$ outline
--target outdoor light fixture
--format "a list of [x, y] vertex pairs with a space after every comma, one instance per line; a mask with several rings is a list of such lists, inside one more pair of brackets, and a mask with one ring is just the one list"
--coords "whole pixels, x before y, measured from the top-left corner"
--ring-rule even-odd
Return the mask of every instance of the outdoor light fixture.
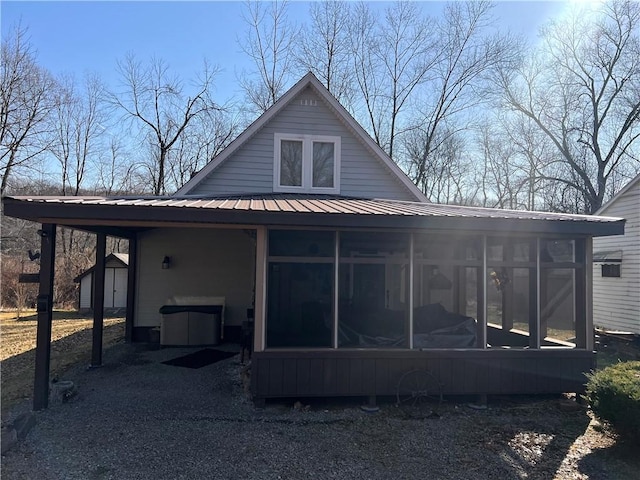
[[168, 269], [170, 268], [171, 260], [169, 256], [164, 256], [162, 263], [162, 269]]

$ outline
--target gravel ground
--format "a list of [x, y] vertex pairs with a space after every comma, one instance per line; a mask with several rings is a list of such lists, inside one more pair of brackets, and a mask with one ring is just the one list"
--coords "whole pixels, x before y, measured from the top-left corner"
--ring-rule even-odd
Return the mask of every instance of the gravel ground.
[[[265, 409], [256, 409], [245, 394], [238, 355], [200, 369], [188, 369], [159, 363], [194, 350], [178, 349], [149, 350], [136, 345], [118, 345], [105, 352], [103, 368], [91, 370], [75, 367], [60, 380], [73, 380], [79, 391], [68, 403], [53, 402], [48, 410], [36, 413], [36, 425], [24, 441], [2, 458], [2, 479], [264, 479], [550, 479], [640, 479], [640, 463], [633, 453], [616, 446], [613, 440], [602, 434], [583, 408], [567, 412], [559, 408], [562, 399], [492, 398], [486, 409], [475, 409], [464, 403], [445, 402], [436, 415], [425, 418], [409, 418], [391, 402], [381, 403], [378, 413], [363, 412], [358, 403], [335, 400], [294, 405], [295, 399], [268, 403]], [[12, 414], [28, 409], [28, 405], [18, 406]]]

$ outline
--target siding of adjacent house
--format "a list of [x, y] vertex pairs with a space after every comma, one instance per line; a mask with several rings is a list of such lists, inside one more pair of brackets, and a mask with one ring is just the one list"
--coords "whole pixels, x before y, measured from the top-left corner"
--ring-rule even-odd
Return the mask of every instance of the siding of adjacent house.
[[605, 206], [597, 214], [626, 218], [625, 235], [594, 238], [593, 252], [622, 250], [621, 276], [617, 278], [602, 277], [601, 268], [602, 263], [594, 263], [593, 282], [593, 301], [594, 325], [608, 329], [624, 331], [640, 334], [640, 181], [635, 181], [631, 188]]
[[390, 169], [374, 156], [369, 150], [338, 118], [319, 97], [312, 88], [307, 87], [274, 118], [217, 168], [190, 191], [190, 195], [213, 195], [251, 193], [273, 193], [274, 141], [274, 133], [289, 133], [337, 136], [341, 136], [341, 195], [371, 198], [382, 198], [413, 201], [415, 198], [399, 180], [392, 174]]
[[[135, 327], [159, 327], [162, 319], [159, 310], [171, 296], [202, 296], [225, 297], [225, 310], [224, 317], [225, 325], [239, 326], [246, 317], [246, 309], [251, 307], [254, 281], [255, 244], [249, 233], [239, 229], [235, 230], [210, 228], [212, 229], [157, 229], [141, 233], [138, 240], [138, 261]], [[171, 257], [171, 267], [165, 271], [160, 267], [165, 255]]]

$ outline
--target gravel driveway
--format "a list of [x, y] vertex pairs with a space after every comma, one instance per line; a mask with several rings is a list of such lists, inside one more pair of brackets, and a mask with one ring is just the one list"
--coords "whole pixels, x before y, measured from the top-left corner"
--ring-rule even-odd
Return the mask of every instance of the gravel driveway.
[[265, 409], [255, 409], [244, 392], [238, 355], [197, 370], [160, 363], [188, 352], [184, 349], [148, 350], [136, 345], [118, 345], [105, 352], [103, 368], [88, 371], [77, 366], [63, 378], [75, 382], [79, 393], [67, 403], [53, 403], [48, 410], [36, 413], [36, 426], [18, 446], [2, 458], [2, 479], [314, 479], [462, 479], [637, 478], [637, 466], [627, 464], [616, 455], [592, 449], [585, 443], [590, 419], [584, 410], [565, 412], [558, 408], [559, 399], [532, 400], [494, 399], [486, 410], [476, 410], [464, 404], [445, 403], [436, 418], [408, 418], [390, 402], [381, 404], [378, 413], [366, 413], [354, 402], [335, 401], [314, 404], [307, 408], [292, 408], [294, 401], [268, 402]]

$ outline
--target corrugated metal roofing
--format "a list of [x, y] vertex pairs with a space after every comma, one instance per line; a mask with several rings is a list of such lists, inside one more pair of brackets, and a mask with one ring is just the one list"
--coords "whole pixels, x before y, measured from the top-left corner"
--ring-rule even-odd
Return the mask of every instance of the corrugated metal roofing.
[[247, 195], [218, 197], [108, 197], [102, 196], [86, 197], [7, 197], [18, 201], [33, 204], [42, 203], [46, 204], [106, 206], [129, 207], [198, 209], [243, 211], [250, 212], [277, 212], [313, 214], [400, 217], [441, 217], [478, 218], [566, 221], [605, 223], [619, 221], [620, 219], [610, 217], [515, 210], [496, 209], [468, 206], [460, 206], [381, 199], [372, 199], [319, 195], [287, 194], [271, 194], [267, 195]]

